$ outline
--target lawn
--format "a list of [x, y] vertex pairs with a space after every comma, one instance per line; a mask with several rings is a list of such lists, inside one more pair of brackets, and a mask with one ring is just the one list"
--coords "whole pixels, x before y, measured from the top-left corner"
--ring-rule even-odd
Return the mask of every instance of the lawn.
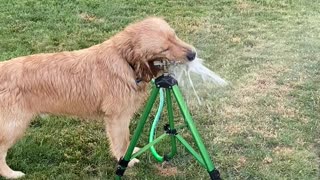
[[[192, 114], [212, 158], [224, 179], [304, 179], [308, 180], [320, 178], [320, 13], [320, 1], [316, 0], [179, 0], [175, 1], [153, 0], [99, 0], [24, 0], [14, 1], [0, 0], [0, 61], [7, 60], [14, 57], [43, 52], [54, 52], [84, 48], [101, 42], [118, 32], [129, 23], [150, 16], [162, 16], [174, 27], [179, 36], [196, 47], [200, 57], [206, 60], [206, 65], [231, 83], [229, 87], [213, 90], [206, 97], [202, 106], [190, 105]], [[109, 152], [102, 122], [90, 122], [64, 117], [52, 117], [45, 118], [35, 118], [25, 136], [8, 153], [8, 164], [14, 169], [23, 171], [28, 175], [23, 179], [113, 179], [116, 162]], [[155, 161], [149, 152], [140, 157], [141, 163], [126, 172], [124, 179], [208, 179], [208, 175], [187, 152], [184, 148], [178, 147], [179, 153], [171, 163], [163, 166]], [[162, 144], [158, 148], [165, 151], [166, 144]], [[132, 131], [136, 124], [137, 115], [133, 121]], [[147, 140], [147, 128], [142, 139]], [[140, 146], [145, 142], [141, 141]]]

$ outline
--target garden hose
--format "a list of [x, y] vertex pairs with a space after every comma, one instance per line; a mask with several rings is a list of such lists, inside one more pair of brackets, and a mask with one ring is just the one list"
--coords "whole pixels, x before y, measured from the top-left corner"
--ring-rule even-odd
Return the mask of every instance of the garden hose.
[[[150, 131], [149, 139], [149, 143], [150, 143], [154, 140], [155, 132], [156, 134], [156, 129], [160, 119], [162, 110], [163, 110], [165, 98], [164, 96], [164, 92], [162, 88], [160, 88], [159, 92], [160, 96], [160, 100], [158, 109], [155, 117], [152, 124]], [[152, 154], [155, 158], [157, 161], [162, 162], [164, 161], [164, 157], [158, 154], [154, 146], [151, 146], [150, 149]]]

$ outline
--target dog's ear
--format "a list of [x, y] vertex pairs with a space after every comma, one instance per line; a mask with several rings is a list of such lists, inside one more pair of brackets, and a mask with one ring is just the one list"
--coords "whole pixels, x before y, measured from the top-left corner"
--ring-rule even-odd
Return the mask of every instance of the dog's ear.
[[155, 76], [151, 68], [148, 63], [142, 62], [138, 62], [140, 63], [136, 63], [134, 66], [135, 73], [137, 77], [137, 79], [139, 79], [146, 82], [150, 82], [153, 77]]
[[134, 69], [135, 69], [135, 71], [137, 78], [143, 81], [147, 82], [151, 81], [151, 79], [157, 76], [162, 70], [158, 67], [153, 64], [153, 62], [146, 62], [148, 63], [143, 62], [138, 64], [137, 65]]
[[155, 66], [153, 61], [149, 62], [148, 63], [149, 67], [153, 75], [153, 77], [155, 77], [159, 75], [159, 74], [162, 70], [159, 66]]

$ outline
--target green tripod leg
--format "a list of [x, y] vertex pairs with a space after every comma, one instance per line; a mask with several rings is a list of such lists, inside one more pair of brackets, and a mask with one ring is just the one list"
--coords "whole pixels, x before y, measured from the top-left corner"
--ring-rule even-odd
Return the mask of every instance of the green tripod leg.
[[130, 160], [134, 149], [143, 130], [144, 126], [152, 108], [155, 101], [159, 92], [159, 88], [153, 87], [150, 97], [148, 101], [141, 117], [138, 123], [138, 125], [131, 140], [128, 148], [124, 157], [121, 159], [119, 161], [118, 167], [116, 171], [116, 177], [117, 179], [121, 179], [121, 175], [122, 177]]
[[[174, 123], [174, 119], [172, 103], [171, 96], [171, 91], [170, 89], [166, 89], [166, 98], [167, 108], [169, 123], [169, 128], [171, 129], [175, 129]], [[176, 138], [173, 134], [171, 137], [171, 153], [167, 155], [165, 155], [165, 160], [167, 160], [172, 159], [174, 155], [175, 155], [177, 151], [176, 144]]]
[[207, 151], [203, 142], [197, 129], [196, 128], [191, 116], [188, 110], [187, 106], [179, 89], [177, 85], [174, 85], [172, 88], [173, 92], [178, 104], [182, 114], [190, 130], [198, 148], [199, 148], [200, 154], [203, 160], [211, 179], [220, 179], [220, 175], [218, 171], [216, 170], [214, 165]]

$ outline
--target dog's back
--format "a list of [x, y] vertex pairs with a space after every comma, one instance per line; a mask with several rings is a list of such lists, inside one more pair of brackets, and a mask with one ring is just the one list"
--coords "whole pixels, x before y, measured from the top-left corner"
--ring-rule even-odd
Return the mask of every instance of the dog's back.
[[13, 104], [19, 104], [19, 107], [36, 115], [40, 113], [67, 114], [82, 116], [89, 116], [97, 112], [98, 107], [101, 102], [100, 98], [102, 98], [99, 86], [95, 82], [99, 80], [96, 76], [94, 68], [96, 68], [91, 59], [85, 59], [77, 57], [77, 53], [64, 52], [66, 53], [46, 54], [41, 54], [17, 58], [0, 64], [0, 97], [1, 109], [7, 109]]

